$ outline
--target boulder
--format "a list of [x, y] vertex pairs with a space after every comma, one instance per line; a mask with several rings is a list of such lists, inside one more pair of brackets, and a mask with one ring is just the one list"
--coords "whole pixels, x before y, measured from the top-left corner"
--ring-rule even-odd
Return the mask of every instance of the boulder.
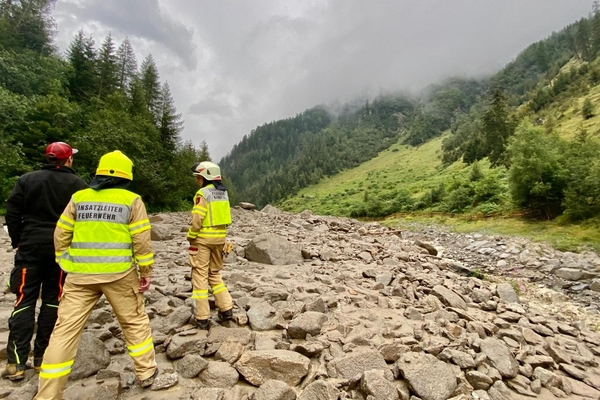
[[270, 379], [266, 381], [254, 394], [253, 400], [296, 400], [296, 393], [284, 382], [277, 380]]
[[365, 371], [374, 370], [387, 370], [388, 368], [384, 359], [380, 352], [375, 350], [367, 350], [348, 354], [338, 358], [334, 359], [327, 364], [327, 370], [330, 376], [334, 378], [349, 379], [362, 375]]
[[207, 367], [209, 363], [202, 357], [198, 355], [194, 354], [187, 354], [181, 359], [177, 362], [176, 367], [178, 373], [184, 378], [191, 379], [197, 376], [201, 371]]
[[247, 381], [256, 386], [260, 386], [270, 379], [280, 380], [291, 386], [296, 386], [307, 373], [310, 360], [306, 357], [298, 353], [287, 350], [263, 350], [261, 351], [248, 351], [243, 354], [235, 365], [236, 369]]
[[258, 331], [264, 331], [276, 329], [279, 324], [283, 323], [283, 317], [278, 313], [276, 309], [266, 302], [259, 302], [253, 304], [247, 312], [249, 323], [253, 330]]
[[396, 388], [385, 376], [385, 372], [382, 370], [372, 370], [370, 371], [365, 371], [361, 379], [360, 386], [362, 392], [368, 396], [373, 396], [377, 399], [395, 400], [399, 400], [399, 395]]
[[320, 332], [323, 325], [328, 319], [326, 315], [320, 312], [308, 311], [298, 316], [291, 321], [287, 329], [290, 337], [294, 339], [304, 339], [308, 333], [309, 334], [316, 337]]
[[412, 352], [403, 355], [396, 365], [404, 378], [408, 383], [413, 392], [419, 396], [422, 400], [446, 400], [453, 394], [457, 386], [457, 380], [454, 371], [451, 366], [438, 360], [433, 356], [428, 354]]
[[176, 359], [181, 358], [185, 355], [190, 354], [194, 354], [203, 355], [207, 340], [207, 331], [197, 331], [190, 335], [184, 334], [177, 334], [172, 337], [166, 352], [167, 356], [171, 359]]
[[241, 202], [238, 204], [240, 208], [247, 210], [254, 210], [256, 209], [256, 205], [252, 203], [246, 202]]
[[199, 379], [205, 387], [228, 388], [232, 387], [239, 381], [239, 375], [236, 369], [232, 367], [229, 363], [223, 362], [209, 362], [207, 367], [200, 372]]
[[248, 260], [264, 264], [281, 265], [295, 264], [304, 261], [300, 248], [296, 245], [282, 237], [271, 233], [267, 233], [256, 236], [245, 246], [245, 255]]
[[82, 379], [93, 375], [102, 369], [106, 369], [111, 362], [110, 354], [103, 342], [91, 333], [87, 332], [83, 332], [80, 341], [77, 352], [69, 378], [71, 380]]
[[154, 241], [164, 241], [173, 239], [173, 235], [167, 227], [155, 224], [153, 224], [151, 228], [151, 240]]
[[441, 285], [438, 285], [433, 288], [432, 293], [445, 305], [451, 307], [459, 308], [464, 310], [468, 309], [466, 303], [462, 298], [462, 297], [457, 294], [453, 291]]
[[308, 385], [302, 392], [298, 398], [298, 400], [338, 400], [340, 395], [340, 391], [331, 383], [323, 380], [317, 380]]
[[500, 299], [508, 303], [519, 303], [519, 298], [512, 285], [507, 283], [497, 284], [497, 292]]
[[507, 345], [504, 341], [493, 338], [487, 338], [481, 342], [481, 350], [487, 357], [491, 365], [499, 371], [503, 378], [515, 378], [518, 372], [518, 364]]

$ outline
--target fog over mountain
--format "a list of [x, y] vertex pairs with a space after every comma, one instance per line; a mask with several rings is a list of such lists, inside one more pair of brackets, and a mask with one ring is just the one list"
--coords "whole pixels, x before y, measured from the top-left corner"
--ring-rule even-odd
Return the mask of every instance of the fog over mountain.
[[153, 53], [163, 81], [168, 81], [178, 109], [186, 120], [182, 136], [198, 144], [205, 139], [215, 160], [227, 153], [242, 136], [263, 123], [291, 116], [319, 103], [343, 102], [361, 96], [374, 96], [381, 92], [399, 89], [418, 90], [449, 75], [483, 76], [499, 69], [528, 45], [590, 13], [592, 0], [485, 0], [379, 0], [375, 2], [359, 1], [307, 0], [300, 2], [268, 0], [246, 1], [169, 0], [59, 0], [53, 14], [58, 26], [57, 45], [64, 52], [75, 33], [82, 27], [86, 33], [92, 34], [98, 46], [110, 31], [118, 44], [128, 36], [137, 54], [139, 64], [148, 53]]

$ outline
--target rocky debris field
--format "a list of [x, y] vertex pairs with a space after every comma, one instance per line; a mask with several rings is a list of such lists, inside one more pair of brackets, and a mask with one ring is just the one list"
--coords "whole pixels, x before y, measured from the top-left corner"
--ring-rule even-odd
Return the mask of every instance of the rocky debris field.
[[[525, 240], [472, 235], [458, 235], [433, 229], [412, 233], [345, 218], [317, 216], [308, 211], [293, 215], [269, 206], [258, 212], [247, 203], [233, 209], [233, 224], [228, 231], [234, 250], [227, 258], [223, 274], [235, 303], [233, 321], [217, 323], [216, 311], [209, 331], [198, 331], [191, 323], [191, 285], [185, 236], [190, 218], [186, 212], [152, 215], [154, 248], [157, 259], [152, 287], [146, 294], [146, 309], [151, 319], [160, 375], [150, 389], [139, 388], [118, 322], [103, 297], [87, 323], [64, 399], [333, 400], [337, 399], [438, 400], [554, 398], [600, 399], [600, 334], [596, 333], [599, 257], [591, 253], [563, 253]], [[37, 375], [29, 369], [23, 382], [0, 381], [0, 398], [31, 400], [37, 387]], [[11, 314], [14, 295], [5, 292], [0, 299], [0, 359], [6, 359], [7, 318]], [[14, 255], [5, 234], [0, 238], [0, 271], [6, 283]]]

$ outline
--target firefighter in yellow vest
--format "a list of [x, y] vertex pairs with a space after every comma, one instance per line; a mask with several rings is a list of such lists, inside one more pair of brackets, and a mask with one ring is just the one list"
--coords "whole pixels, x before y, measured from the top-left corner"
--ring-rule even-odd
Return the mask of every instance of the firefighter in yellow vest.
[[87, 189], [75, 193], [60, 217], [53, 235], [57, 261], [67, 275], [58, 310], [58, 319], [42, 361], [38, 393], [35, 398], [39, 400], [62, 399], [62, 394], [73, 365], [82, 332], [92, 310], [103, 294], [112, 307], [121, 326], [129, 354], [133, 360], [136, 375], [142, 388], [150, 386], [158, 373], [149, 319], [145, 311], [143, 293], [149, 288], [154, 260], [152, 251], [149, 219], [140, 196], [127, 190], [133, 178], [133, 162], [119, 150], [106, 154], [101, 158], [94, 178]]
[[210, 289], [215, 300], [216, 305], [219, 310], [218, 315], [222, 321], [232, 319], [232, 312], [233, 304], [232, 299], [222, 279], [220, 272], [223, 266], [223, 253], [226, 242], [226, 228], [231, 222], [230, 206], [227, 189], [221, 180], [220, 168], [214, 163], [206, 161], [193, 165], [192, 171], [200, 188], [194, 197], [194, 205], [192, 211], [192, 222], [187, 234], [187, 239], [190, 244], [189, 250], [193, 290], [192, 297], [194, 304], [196, 323], [199, 329], [208, 329], [209, 325], [210, 313], [208, 298]]

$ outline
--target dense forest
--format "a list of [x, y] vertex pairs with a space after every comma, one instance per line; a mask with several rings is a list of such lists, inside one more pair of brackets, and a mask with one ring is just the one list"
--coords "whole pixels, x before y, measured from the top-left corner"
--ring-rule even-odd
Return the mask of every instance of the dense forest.
[[142, 195], [150, 210], [179, 209], [186, 206], [196, 189], [193, 177], [188, 172], [193, 162], [210, 159], [206, 144], [197, 150], [190, 142], [182, 143], [179, 134], [183, 126], [181, 115], [177, 111], [167, 82], [161, 82], [158, 70], [152, 56], [148, 55], [139, 66], [129, 39], [117, 44], [109, 33], [99, 46], [81, 30], [73, 39], [64, 58], [59, 55], [53, 41], [55, 27], [51, 15], [55, 0], [24, 0], [16, 1], [0, 0], [0, 147], [5, 152], [0, 159], [0, 203], [2, 208], [17, 176], [36, 169], [44, 163], [44, 147], [52, 141], [65, 141], [80, 150], [74, 159], [74, 168], [87, 182], [92, 177], [101, 154], [117, 149], [121, 150], [134, 161], [137, 169], [131, 189]]
[[[571, 221], [591, 218], [600, 215], [600, 164], [597, 134], [581, 128], [569, 139], [559, 136], [554, 128], [563, 114], [555, 112], [554, 106], [585, 95], [600, 82], [600, 11], [597, 2], [591, 14], [527, 48], [497, 74], [482, 80], [454, 78], [426, 88], [418, 97], [404, 94], [381, 97], [352, 110], [336, 114], [327, 112], [325, 107], [317, 107], [284, 121], [278, 121], [258, 127], [221, 160], [241, 197], [260, 205], [288, 198], [300, 189], [343, 170], [356, 167], [396, 143], [418, 146], [445, 134], [440, 158], [444, 169], [461, 162], [472, 166], [464, 178], [441, 183], [424, 193], [409, 193], [401, 187], [382, 187], [365, 177], [363, 202], [344, 209], [351, 216], [381, 217], [397, 212], [432, 210], [454, 213], [479, 212], [486, 214], [507, 210], [522, 209], [532, 217], [552, 219], [560, 215]], [[584, 118], [595, 116], [595, 103], [587, 98], [580, 110]]]

